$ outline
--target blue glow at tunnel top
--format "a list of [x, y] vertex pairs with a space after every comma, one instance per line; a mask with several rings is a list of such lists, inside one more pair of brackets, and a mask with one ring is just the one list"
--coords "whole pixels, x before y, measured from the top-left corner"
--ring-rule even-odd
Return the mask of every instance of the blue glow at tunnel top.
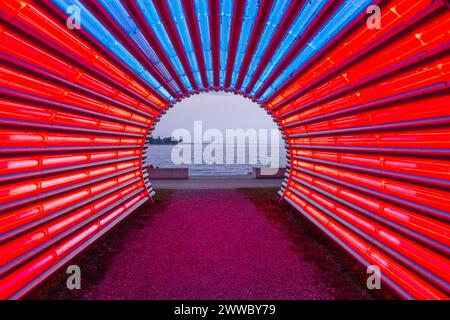
[[290, 1], [286, 0], [276, 0], [272, 8], [259, 42], [256, 49], [244, 81], [242, 87], [242, 91], [245, 91], [260, 61], [270, 42], [272, 38], [283, 18], [285, 13], [289, 6]]
[[220, 85], [223, 86], [225, 85], [226, 72], [228, 57], [228, 45], [230, 40], [231, 24], [232, 20], [233, 8], [234, 3], [233, 0], [221, 0], [220, 7], [220, 34], [221, 32], [220, 39]]
[[[327, 42], [340, 32], [366, 7], [374, 0], [346, 0], [314, 37], [267, 89], [262, 95], [258, 102], [265, 102], [281, 84], [325, 46]], [[175, 100], [170, 94], [94, 16], [79, 0], [52, 0], [62, 11], [70, 5], [76, 5], [83, 9], [83, 27], [107, 49], [112, 52], [150, 85], [171, 102]], [[287, 53], [312, 23], [319, 12], [324, 9], [327, 0], [318, 0], [305, 3], [251, 91], [251, 95], [255, 95], [273, 72]], [[99, 0], [101, 4], [134, 43], [138, 46], [175, 92], [180, 95], [181, 90], [124, 7], [120, 0]], [[189, 92], [194, 91], [184, 67], [158, 13], [153, 0], [136, 0], [136, 4], [141, 11], [175, 69], [183, 84]], [[243, 82], [242, 91], [247, 88], [260, 60], [291, 2], [286, 0], [276, 0], [272, 6]], [[193, 39], [186, 21], [187, 17], [180, 0], [171, 0], [167, 3], [179, 36], [187, 56], [197, 86], [203, 88], [199, 65], [193, 44]], [[260, 6], [260, 0], [248, 0], [245, 4], [244, 13], [231, 80], [231, 89], [235, 89], [237, 80]], [[212, 86], [213, 72], [209, 9], [207, 1], [194, 0], [194, 8], [200, 35], [208, 86]], [[220, 34], [219, 81], [221, 86], [225, 85], [229, 46], [233, 10], [234, 0], [220, 0], [220, 16], [219, 20]]]
[[264, 101], [266, 99], [297, 70], [316, 54], [336, 35], [340, 32], [358, 15], [369, 5], [374, 1], [372, 0], [365, 0], [361, 1], [347, 0], [332, 16], [321, 29], [318, 33], [280, 75], [268, 88], [261, 97], [260, 101]]
[[183, 9], [182, 4], [180, 0], [171, 0], [167, 2], [174, 22], [176, 26], [182, 42], [186, 53], [197, 84], [200, 87], [202, 87], [202, 83], [198, 64], [194, 49], [190, 35], [189, 29], [186, 22], [186, 16]]
[[236, 55], [236, 59], [233, 71], [232, 78], [231, 86], [234, 88], [236, 85], [237, 80], [245, 54], [246, 49], [253, 29], [258, 11], [260, 4], [258, 0], [250, 0], [246, 2], [246, 3], [240, 37]]
[[194, 90], [193, 89], [187, 76], [182, 64], [170, 39], [165, 29], [162, 21], [152, 1], [150, 0], [137, 0], [136, 2], [143, 15], [147, 21], [148, 24], [152, 29], [160, 42], [166, 53], [166, 54], [173, 65], [186, 88], [190, 91]]
[[125, 8], [119, 0], [99, 0], [101, 4], [105, 9], [114, 19], [125, 32], [147, 56], [152, 64], [163, 76], [168, 82], [172, 88], [174, 88], [177, 93], [181, 93], [180, 89], [154, 51]]
[[82, 9], [82, 21], [83, 27], [103, 45], [107, 49], [113, 53], [126, 64], [152, 87], [158, 91], [159, 93], [170, 101], [175, 100], [170, 94], [130, 53], [90, 12], [84, 5], [77, 0], [53, 0], [53, 3], [65, 12], [68, 6], [75, 5]]
[[202, 0], [195, 0], [194, 4], [197, 21], [200, 33], [200, 39], [202, 46], [203, 53], [204, 57], [205, 65], [208, 81], [209, 86], [212, 86], [213, 82], [213, 69], [212, 56], [210, 35], [209, 16], [209, 10], [207, 2]]
[[263, 83], [264, 83], [293, 45], [301, 36], [313, 21], [317, 14], [326, 4], [326, 0], [318, 0], [316, 1], [308, 1], [298, 14], [294, 22], [288, 31], [261, 75], [251, 93], [253, 96], [260, 89]]

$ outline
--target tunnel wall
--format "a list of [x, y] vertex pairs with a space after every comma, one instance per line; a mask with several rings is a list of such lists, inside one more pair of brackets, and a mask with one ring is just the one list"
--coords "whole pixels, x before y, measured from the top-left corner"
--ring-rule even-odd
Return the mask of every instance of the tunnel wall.
[[[450, 14], [447, 1], [440, 0], [402, 1], [278, 1], [178, 0], [96, 1], [56, 0], [34, 1], [3, 0], [0, 6], [0, 298], [21, 298], [151, 198], [154, 193], [145, 168], [147, 137], [156, 122], [175, 101], [203, 91], [224, 90], [247, 96], [262, 106], [278, 122], [289, 148], [289, 167], [278, 195], [364, 266], [375, 265], [381, 269], [382, 281], [402, 298], [433, 299], [448, 298], [450, 290], [449, 234], [450, 158], [449, 46]], [[379, 5], [381, 9], [381, 28], [368, 28], [368, 5]], [[81, 10], [80, 29], [68, 24], [77, 8]]]

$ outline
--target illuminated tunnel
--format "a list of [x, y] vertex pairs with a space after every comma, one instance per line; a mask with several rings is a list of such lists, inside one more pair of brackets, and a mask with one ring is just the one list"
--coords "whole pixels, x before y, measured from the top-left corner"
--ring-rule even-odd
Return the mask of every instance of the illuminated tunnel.
[[151, 198], [154, 192], [144, 165], [149, 133], [166, 109], [187, 96], [209, 90], [222, 90], [244, 95], [261, 105], [277, 122], [287, 141], [289, 164], [279, 195], [364, 266], [375, 265], [381, 268], [382, 282], [403, 298], [432, 299], [448, 298], [450, 294], [450, 187], [450, 150], [449, 51], [450, 9], [446, 0], [316, 0], [135, 0], [1, 0], [0, 8], [0, 298], [21, 298]]

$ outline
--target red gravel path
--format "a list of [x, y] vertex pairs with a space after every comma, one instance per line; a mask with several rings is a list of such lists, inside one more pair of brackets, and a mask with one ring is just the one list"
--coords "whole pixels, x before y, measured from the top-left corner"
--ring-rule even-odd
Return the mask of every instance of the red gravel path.
[[98, 299], [329, 299], [333, 298], [333, 292], [324, 282], [314, 261], [306, 261], [301, 252], [294, 250], [292, 242], [281, 228], [267, 219], [243, 194], [235, 190], [222, 191], [218, 190], [186, 191], [175, 192], [166, 211], [156, 215], [150, 224], [133, 235], [120, 253], [113, 258], [112, 263], [103, 280], [89, 292], [85, 298]]

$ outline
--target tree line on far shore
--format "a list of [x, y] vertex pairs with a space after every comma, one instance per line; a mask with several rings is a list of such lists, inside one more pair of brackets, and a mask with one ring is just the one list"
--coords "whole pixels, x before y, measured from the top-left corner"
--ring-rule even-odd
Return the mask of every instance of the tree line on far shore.
[[184, 140], [180, 139], [177, 139], [173, 137], [165, 137], [161, 138], [160, 136], [156, 137], [150, 137], [150, 141], [149, 142], [150, 144], [161, 145], [175, 145], [182, 142]]

